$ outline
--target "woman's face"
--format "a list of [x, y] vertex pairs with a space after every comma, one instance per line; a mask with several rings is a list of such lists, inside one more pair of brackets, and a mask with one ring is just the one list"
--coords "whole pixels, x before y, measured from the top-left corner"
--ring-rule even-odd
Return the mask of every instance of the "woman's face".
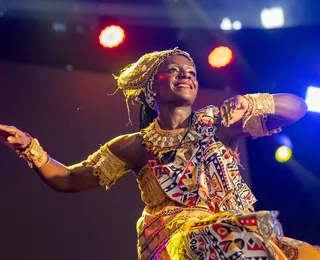
[[164, 61], [159, 67], [158, 72], [156, 76], [154, 85], [156, 93], [155, 102], [156, 100], [157, 105], [164, 104], [172, 104], [178, 106], [191, 106], [196, 98], [198, 90], [198, 82], [196, 78], [196, 70], [193, 64], [189, 59], [184, 56], [180, 55], [173, 55]]

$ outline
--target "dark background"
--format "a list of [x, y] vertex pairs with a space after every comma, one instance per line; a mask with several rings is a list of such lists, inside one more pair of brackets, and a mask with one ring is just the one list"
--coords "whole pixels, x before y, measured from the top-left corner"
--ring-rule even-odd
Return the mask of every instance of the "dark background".
[[[200, 0], [202, 11], [214, 15], [209, 26], [190, 16], [188, 27], [174, 10], [173, 2], [184, 4], [180, 1], [166, 1], [165, 11], [171, 11], [171, 20], [164, 20], [160, 2], [137, 1], [138, 9], [118, 9], [109, 1], [105, 14], [111, 10], [126, 10], [127, 16], [101, 16], [101, 12], [73, 14], [69, 9], [62, 12], [63, 2], [56, 1], [56, 8], [40, 5], [43, 9], [31, 4], [22, 6], [22, 1], [9, 1], [8, 9], [0, 19], [0, 123], [18, 126], [36, 136], [52, 156], [66, 164], [78, 162], [97, 149], [99, 145], [120, 134], [137, 130], [124, 127], [128, 120], [122, 94], [110, 98], [105, 93], [112, 93], [116, 86], [110, 74], [118, 74], [121, 68], [148, 51], [179, 47], [190, 52], [196, 61], [202, 90], [196, 106], [220, 103], [222, 98], [237, 94], [264, 92], [278, 93], [289, 92], [304, 98], [309, 85], [320, 86], [320, 30], [317, 13], [318, 5], [316, 1], [306, 1], [298, 6], [296, 1], [292, 1], [287, 26], [281, 29], [267, 30], [260, 28], [252, 17], [258, 6], [245, 1], [242, 7], [216, 1], [210, 8]], [[107, 194], [101, 189], [75, 194], [63, 194], [53, 191], [42, 183], [35, 173], [5, 147], [0, 147], [0, 154], [0, 209], [0, 259], [135, 259], [135, 223], [141, 213], [143, 206], [139, 200], [139, 192], [132, 174], [125, 175]], [[319, 148], [320, 114], [310, 112], [298, 122], [285, 128], [280, 135], [253, 140], [246, 140], [251, 186], [258, 200], [256, 210], [279, 210], [286, 236], [297, 238], [313, 244], [319, 244], [320, 196]], [[126, 42], [118, 48], [109, 50], [100, 47], [97, 41], [99, 29], [111, 21], [121, 23], [126, 31]], [[208, 66], [207, 57], [211, 50], [218, 45], [226, 45], [233, 49], [235, 56], [234, 62], [226, 68], [214, 70]], [[226, 32], [219, 29], [220, 18], [232, 14], [239, 17], [246, 17], [243, 30]], [[289, 139], [292, 145], [294, 159], [282, 165], [274, 160], [275, 149]], [[65, 32], [52, 31], [52, 21], [65, 22], [68, 26]], [[197, 9], [189, 7], [192, 1], [185, 1], [183, 9], [195, 14]], [[138, 11], [150, 8], [150, 16]], [[79, 25], [83, 26], [83, 33], [76, 32]], [[87, 7], [89, 2], [74, 1]], [[127, 8], [129, 3], [116, 2]], [[278, 1], [288, 7], [288, 1]], [[133, 120], [138, 109], [133, 108]], [[132, 10], [136, 10], [136, 16], [131, 14]], [[263, 1], [254, 1], [261, 6]]]

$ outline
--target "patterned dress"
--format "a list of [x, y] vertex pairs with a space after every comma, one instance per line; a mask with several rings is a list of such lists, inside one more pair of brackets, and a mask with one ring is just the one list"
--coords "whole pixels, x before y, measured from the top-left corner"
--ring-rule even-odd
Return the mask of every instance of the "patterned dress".
[[[141, 197], [146, 206], [137, 224], [138, 242], [138, 257], [143, 260], [160, 259], [198, 259], [207, 260], [224, 259], [228, 260], [243, 259], [288, 259], [292, 260], [301, 259], [309, 260], [320, 259], [320, 252], [317, 248], [303, 242], [283, 237], [281, 226], [277, 219], [277, 212], [261, 211], [255, 212], [253, 206], [256, 200], [253, 194], [240, 175], [238, 168], [237, 158], [234, 153], [221, 143], [215, 136], [215, 107], [209, 106], [196, 112], [192, 124], [195, 137], [189, 146], [179, 148], [174, 161], [165, 165], [160, 165], [158, 160], [152, 160], [137, 174], [137, 179], [141, 193]], [[107, 146], [106, 145], [90, 157], [86, 164], [94, 167], [96, 175], [100, 178], [101, 184], [109, 188], [126, 170], [112, 172], [103, 169], [111, 159], [104, 156]], [[121, 165], [120, 159], [112, 155], [115, 165]], [[141, 132], [148, 134], [154, 126], [153, 124]]]

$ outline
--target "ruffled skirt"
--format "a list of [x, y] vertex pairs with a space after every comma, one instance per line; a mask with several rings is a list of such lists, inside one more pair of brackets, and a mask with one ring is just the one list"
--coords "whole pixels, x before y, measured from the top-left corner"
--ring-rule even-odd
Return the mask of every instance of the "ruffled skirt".
[[320, 259], [320, 251], [318, 247], [310, 245], [304, 242], [283, 237], [281, 226], [277, 219], [277, 212], [262, 211], [246, 214], [236, 214], [229, 212], [212, 213], [205, 209], [199, 208], [185, 208], [174, 206], [167, 206], [157, 213], [149, 213], [145, 211], [137, 223], [138, 241], [138, 253], [139, 259], [162, 259], [169, 260], [198, 259], [207, 260], [226, 259], [230, 260], [241, 259], [264, 260], [268, 259], [287, 260], [313, 260]]

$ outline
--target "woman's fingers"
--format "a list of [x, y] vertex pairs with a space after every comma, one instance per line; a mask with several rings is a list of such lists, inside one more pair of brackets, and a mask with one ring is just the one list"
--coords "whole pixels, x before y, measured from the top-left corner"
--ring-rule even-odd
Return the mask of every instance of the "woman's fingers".
[[31, 139], [31, 138], [22, 131], [13, 126], [1, 125], [0, 123], [0, 143], [2, 143], [14, 149], [20, 149], [25, 147], [30, 143]]
[[229, 109], [228, 111], [228, 106], [227, 104], [223, 104], [222, 107], [222, 112], [223, 110], [222, 116], [222, 120], [223, 118], [222, 122], [225, 127], [229, 126], [228, 125], [228, 117], [229, 119], [228, 114]]
[[2, 131], [12, 134], [17, 133], [15, 132], [19, 131], [16, 127], [12, 126], [9, 126], [0, 124], [0, 131]]
[[226, 108], [224, 104], [220, 107], [221, 124], [225, 126], [226, 124], [226, 113], [227, 115], [226, 110]]
[[241, 107], [241, 102], [239, 96], [237, 96], [232, 99], [233, 104], [231, 105], [233, 105], [233, 109], [232, 114], [230, 120], [230, 125], [234, 123], [237, 118], [238, 109], [242, 108]]
[[224, 108], [225, 112], [222, 116], [226, 117], [222, 124], [228, 127], [232, 124], [241, 119], [248, 106], [247, 102], [248, 103], [246, 98], [242, 96], [239, 95], [227, 100], [226, 100], [222, 106]]
[[246, 98], [243, 96], [237, 96], [237, 109], [246, 110], [248, 107], [248, 102], [247, 98]]
[[226, 117], [224, 126], [229, 127], [233, 122], [234, 114], [236, 111], [236, 100], [233, 98], [230, 99], [225, 101], [222, 107], [224, 107], [225, 111], [225, 117]]
[[223, 104], [220, 109], [221, 115], [222, 122], [221, 120], [222, 125], [226, 126], [224, 127], [229, 127], [231, 118], [232, 118], [233, 110], [233, 109], [230, 105], [230, 104], [226, 102], [226, 103]]
[[0, 142], [4, 143], [8, 143], [8, 141], [9, 143], [8, 138], [11, 136], [15, 135], [16, 131], [15, 131], [14, 127], [4, 125], [0, 125]]
[[13, 136], [8, 136], [7, 138], [7, 142], [10, 144], [15, 144], [19, 143], [19, 142], [18, 138], [17, 138]]

